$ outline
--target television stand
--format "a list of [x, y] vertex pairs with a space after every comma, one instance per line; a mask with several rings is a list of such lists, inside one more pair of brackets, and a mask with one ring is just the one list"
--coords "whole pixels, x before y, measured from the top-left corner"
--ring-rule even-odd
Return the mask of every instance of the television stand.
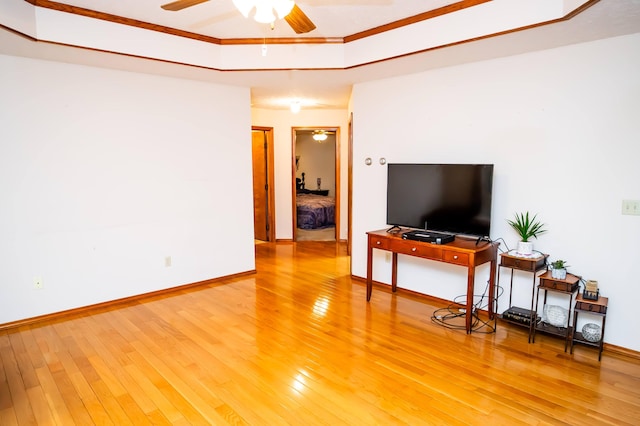
[[475, 270], [477, 266], [490, 262], [489, 294], [488, 313], [490, 319], [494, 319], [495, 314], [494, 309], [496, 268], [497, 260], [497, 249], [500, 243], [490, 242], [482, 242], [476, 245], [475, 240], [457, 239], [450, 243], [440, 245], [427, 242], [403, 239], [401, 235], [389, 233], [385, 230], [368, 231], [366, 298], [368, 303], [372, 297], [373, 248], [392, 252], [392, 281], [391, 288], [393, 293], [397, 291], [397, 276], [398, 254], [407, 255], [467, 267], [467, 286], [465, 318], [465, 326], [467, 334], [472, 332], [473, 300], [475, 281]]

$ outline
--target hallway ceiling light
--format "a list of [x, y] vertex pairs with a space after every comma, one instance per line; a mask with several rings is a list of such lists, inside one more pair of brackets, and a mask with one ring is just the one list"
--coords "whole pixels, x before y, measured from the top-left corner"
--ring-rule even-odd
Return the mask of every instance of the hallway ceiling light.
[[260, 23], [272, 23], [277, 19], [282, 19], [290, 13], [295, 4], [293, 0], [232, 0], [235, 6], [245, 18], [248, 18], [251, 11], [255, 8], [254, 20]]
[[297, 114], [301, 109], [301, 105], [300, 101], [292, 101], [290, 105], [290, 109], [292, 113]]
[[312, 136], [315, 141], [321, 142], [326, 140], [328, 136], [327, 135], [325, 131], [321, 130], [315, 130]]

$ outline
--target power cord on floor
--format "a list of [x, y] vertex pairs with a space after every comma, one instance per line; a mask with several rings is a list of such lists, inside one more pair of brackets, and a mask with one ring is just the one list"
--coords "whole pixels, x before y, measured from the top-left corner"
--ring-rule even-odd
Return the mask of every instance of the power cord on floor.
[[[454, 298], [453, 303], [446, 307], [438, 309], [432, 314], [431, 319], [434, 323], [449, 329], [460, 330], [466, 330], [466, 308], [462, 308], [466, 305], [466, 295], [462, 295]], [[483, 302], [488, 298], [489, 282], [488, 280], [482, 295], [474, 295], [474, 299], [478, 298], [478, 301], [472, 305], [472, 318], [471, 331], [487, 334], [495, 333], [496, 329], [496, 318], [489, 320], [482, 320], [479, 316], [477, 311], [488, 308], [488, 303]], [[503, 289], [499, 286], [499, 293], [495, 299], [493, 304], [497, 304], [497, 300], [502, 293]], [[457, 324], [460, 320], [462, 317], [462, 324]]]

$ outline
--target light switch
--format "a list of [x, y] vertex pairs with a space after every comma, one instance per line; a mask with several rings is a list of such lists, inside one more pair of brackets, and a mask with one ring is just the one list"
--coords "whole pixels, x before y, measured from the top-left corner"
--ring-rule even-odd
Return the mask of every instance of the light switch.
[[623, 200], [622, 203], [622, 214], [625, 215], [640, 215], [640, 200]]

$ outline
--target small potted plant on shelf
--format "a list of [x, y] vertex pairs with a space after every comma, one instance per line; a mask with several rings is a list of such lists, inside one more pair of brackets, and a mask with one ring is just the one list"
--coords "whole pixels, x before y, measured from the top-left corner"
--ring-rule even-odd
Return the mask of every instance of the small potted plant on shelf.
[[550, 267], [551, 265], [551, 272], [552, 278], [559, 279], [565, 279], [567, 274], [567, 270], [568, 266], [565, 260], [556, 260], [552, 262], [551, 261]]
[[523, 255], [531, 255], [533, 252], [533, 244], [529, 239], [536, 238], [543, 233], [546, 232], [545, 225], [538, 220], [537, 219], [537, 214], [530, 216], [529, 212], [523, 213], [515, 213], [515, 220], [508, 220], [509, 225], [511, 225], [521, 238], [521, 240], [518, 244], [517, 253]]

